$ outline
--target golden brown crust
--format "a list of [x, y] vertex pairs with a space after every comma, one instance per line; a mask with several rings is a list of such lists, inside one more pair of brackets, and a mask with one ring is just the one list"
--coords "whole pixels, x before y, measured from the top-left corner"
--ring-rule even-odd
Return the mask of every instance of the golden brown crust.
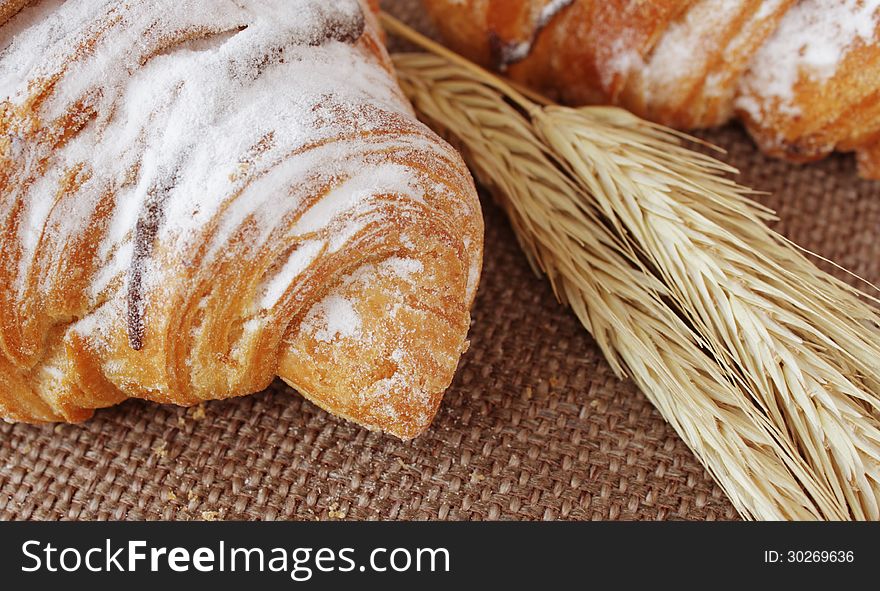
[[[880, 9], [875, 2], [848, 0], [736, 0], [722, 3], [709, 0], [613, 0], [606, 2], [576, 0], [552, 2], [542, 0], [424, 0], [447, 41], [460, 52], [504, 71], [511, 77], [564, 102], [576, 104], [619, 104], [646, 118], [678, 128], [689, 129], [719, 125], [738, 115], [764, 150], [774, 155], [801, 162], [819, 158], [834, 150], [859, 152], [860, 174], [876, 178], [876, 139], [880, 134], [878, 104], [880, 89]], [[835, 60], [831, 67], [824, 63], [825, 58]]]
[[29, 0], [0, 0], [0, 27], [4, 24], [16, 14], [27, 4]]
[[[23, 29], [0, 66], [5, 97], [0, 106], [0, 415], [11, 421], [78, 421], [129, 397], [186, 405], [260, 391], [279, 375], [324, 408], [369, 427], [409, 439], [428, 427], [464, 349], [482, 256], [482, 220], [471, 176], [455, 151], [417, 121], [398, 88], [372, 12], [356, 0], [327, 5], [316, 0], [211, 3], [210, 15], [168, 2], [126, 4], [108, 1], [65, 4], [84, 24], [53, 45], [36, 24]], [[46, 58], [19, 68], [42, 42]], [[64, 11], [44, 18], [75, 22]], [[274, 7], [285, 23], [266, 16]]]

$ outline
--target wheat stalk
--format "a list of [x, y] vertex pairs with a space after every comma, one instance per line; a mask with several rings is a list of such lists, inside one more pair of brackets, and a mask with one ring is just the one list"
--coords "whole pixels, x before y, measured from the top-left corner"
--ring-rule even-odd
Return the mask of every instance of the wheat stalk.
[[394, 55], [402, 87], [422, 117], [460, 146], [475, 175], [503, 205], [531, 262], [547, 274], [560, 301], [569, 305], [596, 340], [617, 374], [630, 376], [697, 455], [744, 517], [763, 519], [879, 519], [880, 510], [880, 317], [857, 291], [816, 268], [798, 249], [765, 225], [772, 215], [748, 198], [749, 191], [727, 178], [732, 168], [681, 145], [681, 136], [615, 108], [572, 109], [549, 104], [437, 45], [392, 18], [383, 15], [385, 27], [432, 52]]

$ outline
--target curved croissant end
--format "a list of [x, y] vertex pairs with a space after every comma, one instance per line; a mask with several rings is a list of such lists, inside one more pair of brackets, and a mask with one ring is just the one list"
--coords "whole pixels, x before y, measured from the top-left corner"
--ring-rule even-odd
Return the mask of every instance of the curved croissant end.
[[0, 28], [0, 88], [9, 93], [0, 110], [0, 412], [6, 419], [32, 421], [83, 420], [95, 409], [135, 397], [183, 405], [260, 391], [278, 375], [328, 411], [404, 438], [413, 437], [428, 427], [463, 351], [482, 257], [482, 220], [472, 179], [456, 152], [417, 121], [399, 90], [371, 9], [362, 1], [274, 0], [57, 3], [47, 0], [26, 6]]

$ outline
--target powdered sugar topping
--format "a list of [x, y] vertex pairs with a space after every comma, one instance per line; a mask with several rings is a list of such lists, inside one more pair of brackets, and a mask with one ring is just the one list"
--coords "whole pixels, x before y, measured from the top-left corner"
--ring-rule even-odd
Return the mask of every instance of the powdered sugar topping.
[[332, 294], [313, 306], [304, 320], [301, 329], [313, 334], [318, 341], [329, 342], [337, 338], [343, 338], [358, 337], [361, 327], [361, 319], [351, 301], [338, 295]]
[[754, 56], [750, 72], [743, 82], [744, 92], [735, 104], [759, 121], [763, 115], [761, 104], [765, 101], [772, 101], [780, 112], [795, 115], [798, 109], [793, 105], [795, 85], [802, 76], [821, 82], [833, 76], [842, 60], [854, 45], [876, 43], [880, 21], [880, 0], [802, 0], [788, 10], [775, 32]]

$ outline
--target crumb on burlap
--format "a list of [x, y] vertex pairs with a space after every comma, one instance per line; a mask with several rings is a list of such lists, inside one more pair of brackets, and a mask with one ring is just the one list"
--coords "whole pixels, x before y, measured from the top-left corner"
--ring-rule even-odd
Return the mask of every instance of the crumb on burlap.
[[205, 407], [204, 403], [199, 403], [197, 406], [193, 407], [188, 411], [192, 419], [196, 421], [200, 421], [206, 417]]
[[201, 516], [202, 520], [207, 521], [217, 521], [219, 517], [219, 513], [216, 511], [202, 511]]
[[165, 458], [167, 455], [167, 442], [163, 440], [159, 442], [153, 446], [152, 451], [153, 455], [159, 458]]
[[337, 510], [339, 506], [338, 502], [333, 502], [328, 509], [328, 517], [331, 519], [343, 519], [347, 516], [347, 512], [339, 510]]

